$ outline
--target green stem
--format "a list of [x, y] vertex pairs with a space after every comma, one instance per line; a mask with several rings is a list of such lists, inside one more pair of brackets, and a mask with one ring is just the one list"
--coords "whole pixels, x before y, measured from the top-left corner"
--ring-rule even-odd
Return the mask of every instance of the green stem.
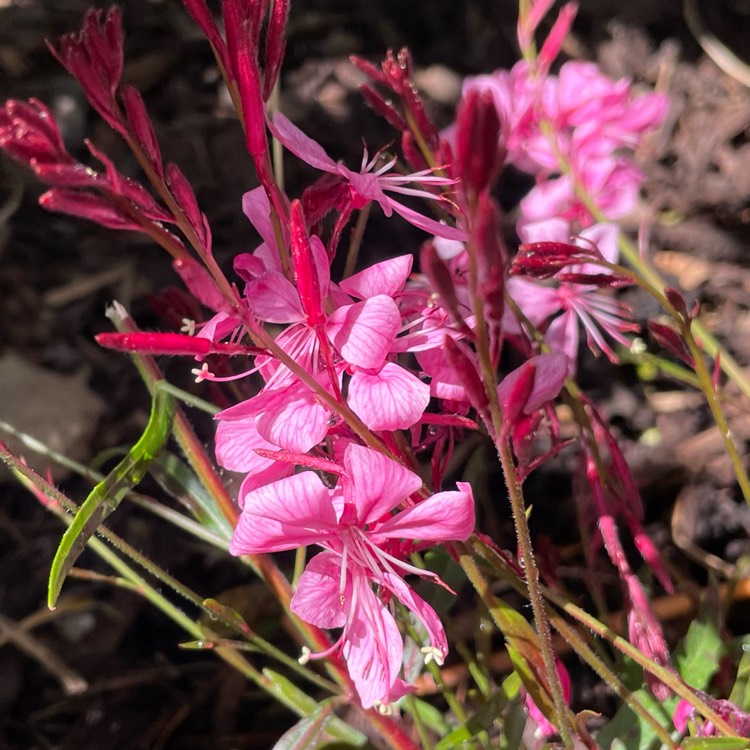
[[[579, 607], [542, 584], [540, 590], [543, 596], [585, 627], [604, 639], [668, 687], [680, 697], [685, 699], [706, 719], [712, 722], [725, 736], [738, 737], [737, 733], [714, 711], [696, 696], [680, 677], [670, 670], [656, 663], [642, 654], [640, 650], [605, 624]], [[473, 537], [468, 544], [480, 558], [484, 560], [507, 582], [519, 593], [526, 595], [525, 587], [503, 559], [480, 539]]]

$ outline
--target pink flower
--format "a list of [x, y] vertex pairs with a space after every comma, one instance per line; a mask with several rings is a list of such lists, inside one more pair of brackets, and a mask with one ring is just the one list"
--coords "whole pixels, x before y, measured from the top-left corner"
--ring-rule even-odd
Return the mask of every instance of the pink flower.
[[282, 114], [277, 113], [269, 125], [273, 134], [284, 146], [298, 157], [315, 168], [336, 176], [348, 183], [352, 208], [359, 209], [374, 200], [378, 203], [386, 216], [390, 217], [395, 212], [417, 227], [431, 234], [449, 239], [463, 240], [467, 237], [464, 231], [428, 218], [388, 196], [386, 192], [415, 196], [430, 200], [439, 200], [438, 196], [424, 189], [406, 186], [412, 183], [439, 185], [453, 184], [454, 180], [432, 175], [430, 169], [407, 175], [386, 174], [396, 163], [395, 159], [374, 171], [379, 155], [370, 160], [365, 150], [359, 172], [354, 172], [331, 158], [320, 145], [307, 136]]
[[[408, 552], [399, 540], [438, 542], [467, 539], [474, 528], [474, 504], [470, 485], [459, 482], [457, 491], [439, 493], [394, 515], [390, 514], [423, 485], [418, 475], [376, 451], [351, 443], [345, 450], [342, 467], [332, 463], [330, 470], [340, 476], [334, 488], [330, 490], [315, 472], [305, 471], [243, 494], [242, 512], [229, 549], [235, 555], [275, 552], [317, 543], [326, 550], [310, 560], [290, 605], [293, 612], [306, 621], [323, 628], [344, 628], [334, 647], [342, 651], [363, 706], [387, 705], [409, 689], [398, 676], [403, 659], [403, 641], [386, 601], [393, 596], [414, 613], [424, 625], [430, 644], [422, 649], [427, 658], [442, 663], [448, 649], [444, 631], [436, 612], [409, 587], [402, 576], [413, 574], [439, 581], [433, 573], [415, 567], [403, 559]], [[372, 583], [378, 586], [379, 596], [372, 590]]]

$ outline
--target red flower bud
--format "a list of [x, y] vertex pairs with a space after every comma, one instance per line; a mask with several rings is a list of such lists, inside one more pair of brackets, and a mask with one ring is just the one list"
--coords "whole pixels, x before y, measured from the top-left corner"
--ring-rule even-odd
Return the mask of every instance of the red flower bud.
[[270, 96], [278, 76], [285, 51], [286, 43], [285, 32], [289, 11], [290, 0], [274, 0], [268, 23], [265, 42], [265, 61], [263, 89], [263, 98], [266, 102]]
[[686, 345], [683, 339], [678, 332], [669, 326], [653, 321], [648, 321], [648, 327], [651, 334], [656, 341], [665, 349], [681, 360], [691, 368], [695, 368], [695, 362]]
[[150, 164], [159, 177], [163, 178], [164, 173], [159, 145], [154, 132], [153, 127], [140, 94], [133, 86], [124, 86], [121, 95], [129, 125], [143, 149]]
[[291, 251], [301, 303], [309, 325], [313, 327], [323, 325], [325, 318], [323, 311], [320, 284], [301, 204], [299, 200], [294, 200], [291, 205], [290, 210]]
[[444, 343], [444, 349], [447, 360], [455, 372], [463, 388], [469, 401], [486, 423], [490, 424], [488, 409], [489, 403], [488, 397], [472, 353], [465, 345], [446, 336]]
[[510, 275], [524, 275], [539, 279], [545, 279], [554, 276], [557, 272], [570, 265], [598, 260], [603, 260], [601, 255], [594, 245], [584, 247], [568, 243], [548, 241], [522, 244], [512, 262], [510, 270]]
[[455, 175], [461, 179], [461, 185], [464, 191], [471, 196], [477, 196], [489, 188], [503, 165], [507, 152], [501, 142], [501, 126], [492, 95], [489, 91], [480, 92], [473, 90], [462, 100], [458, 110], [456, 122], [456, 152]]
[[111, 7], [102, 21], [102, 10], [90, 10], [86, 13], [81, 31], [77, 34], [67, 34], [60, 39], [57, 48], [49, 44], [51, 51], [63, 66], [78, 80], [92, 106], [108, 124], [124, 136], [127, 132], [115, 95], [120, 83], [123, 66], [123, 40], [121, 11], [116, 7]]
[[15, 100], [8, 100], [0, 110], [0, 146], [10, 157], [35, 169], [43, 165], [74, 165], [74, 158], [66, 151], [61, 134], [53, 117], [48, 108], [37, 99], [31, 99], [26, 102]]

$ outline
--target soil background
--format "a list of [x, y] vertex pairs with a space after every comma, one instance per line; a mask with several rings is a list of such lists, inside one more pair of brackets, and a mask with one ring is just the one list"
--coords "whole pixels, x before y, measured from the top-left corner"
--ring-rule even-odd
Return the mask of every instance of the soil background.
[[[56, 613], [46, 613], [46, 576], [62, 531], [61, 523], [7, 476], [0, 476], [0, 750], [189, 750], [269, 747], [294, 720], [211, 654], [177, 649], [185, 635], [136, 595], [105, 582], [69, 580]], [[35, 203], [44, 188], [5, 158], [0, 163], [0, 417], [84, 462], [136, 440], [148, 416], [148, 396], [126, 357], [98, 349], [92, 335], [108, 329], [104, 308], [113, 298], [123, 302], [143, 328], [165, 328], [153, 305], [152, 295], [178, 282], [165, 255], [140, 235], [111, 232], [71, 218], [44, 213]], [[702, 305], [703, 319], [744, 365], [750, 361], [750, 91], [730, 75], [704, 56], [677, 0], [584, 0], [563, 56], [597, 60], [612, 77], [628, 76], [671, 95], [670, 118], [637, 155], [646, 176], [642, 207], [629, 226], [659, 269]], [[354, 53], [378, 62], [387, 48], [411, 47], [420, 87], [438, 123], [449, 125], [464, 76], [511, 66], [515, 60], [516, 3], [505, 0], [351, 0], [300, 0], [292, 4], [287, 57], [282, 77], [282, 109], [335, 157], [359, 164], [363, 138], [372, 150], [393, 142], [394, 134], [361, 102], [356, 88], [362, 79], [347, 60]], [[719, 577], [741, 573], [750, 547], [750, 515], [740, 499], [711, 417], [692, 392], [632, 365], [617, 369], [586, 354], [580, 368], [582, 385], [612, 421], [643, 492], [648, 530], [662, 551], [680, 590], [698, 596], [707, 584], [709, 570]], [[210, 50], [178, 1], [128, 0], [122, 3], [126, 33], [125, 80], [142, 90], [165, 156], [185, 170], [212, 225], [217, 258], [229, 269], [234, 253], [251, 250], [258, 241], [239, 207], [242, 194], [255, 185], [240, 130], [223, 92]], [[127, 174], [138, 175], [132, 159], [113, 131], [95, 118], [76, 83], [57, 65], [43, 42], [78, 29], [89, 1], [0, 0], [0, 99], [38, 97], [57, 113], [70, 152], [83, 156], [87, 136]], [[276, 623], [245, 568], [125, 503], [111, 520], [114, 529], [204, 596], [225, 595], [240, 608], [253, 601], [252, 622]], [[570, 466], [561, 459], [529, 482], [535, 505], [534, 533], [552, 563], [575, 577], [581, 551], [569, 548], [577, 536]], [[697, 3], [703, 31], [714, 34], [741, 59], [749, 59], [750, 4], [744, 0]], [[363, 262], [417, 249], [423, 238], [412, 226], [372, 217], [365, 241]], [[603, 686], [583, 674], [575, 681], [574, 706], [612, 710]], [[682, 634], [691, 609], [662, 596], [667, 633], [672, 642]], [[512, 529], [505, 508], [484, 508], [485, 520], [500, 543], [513, 548]], [[745, 453], [750, 421], [746, 407], [729, 392], [733, 432]], [[750, 630], [744, 589], [740, 589], [724, 623], [735, 634]], [[514, 205], [529, 184], [508, 174], [501, 187], [511, 237]], [[53, 478], [80, 503], [90, 485], [56, 466]], [[294, 196], [313, 174], [290, 159], [285, 177]], [[190, 388], [185, 361], [163, 361], [168, 376]], [[643, 297], [630, 297], [640, 321], [657, 313]], [[95, 556], [85, 552], [78, 566], [107, 573]], [[211, 421], [195, 418], [206, 444], [211, 443]], [[488, 487], [498, 481], [488, 468]]]

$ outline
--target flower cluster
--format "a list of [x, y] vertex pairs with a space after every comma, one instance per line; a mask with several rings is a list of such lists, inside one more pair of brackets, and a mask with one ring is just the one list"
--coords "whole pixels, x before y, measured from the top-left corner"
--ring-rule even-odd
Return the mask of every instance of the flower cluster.
[[[181, 332], [100, 334], [100, 344], [123, 351], [194, 356], [196, 382], [208, 382], [226, 399], [217, 417], [216, 458], [221, 467], [245, 474], [236, 500], [239, 511], [229, 551], [235, 555], [261, 555], [315, 545], [320, 548], [298, 579], [289, 610], [311, 626], [340, 631], [319, 653], [304, 652], [305, 659], [342, 655], [361, 707], [384, 709], [412, 689], [404, 677], [404, 612], [410, 612], [425, 661], [442, 664], [449, 650], [445, 629], [433, 607], [415, 592], [408, 580], [443, 581], [421, 565], [418, 553], [429, 546], [469, 540], [476, 522], [472, 487], [465, 481], [444, 489], [455, 446], [470, 432], [482, 430], [505, 460], [506, 484], [518, 498], [527, 473], [571, 443], [560, 440], [553, 403], [574, 370], [582, 321], [591, 346], [615, 357], [601, 330], [623, 343], [634, 326], [625, 307], [600, 289], [618, 286], [616, 221], [634, 209], [641, 177], [627, 153], [662, 119], [666, 102], [657, 95], [633, 96], [629, 81], [610, 82], [592, 63], [567, 62], [554, 77], [548, 71], [575, 12], [566, 5], [534, 65], [525, 60], [509, 71], [467, 80], [452, 136], [441, 137], [415, 93], [408, 52], [389, 53], [381, 68], [356, 60], [373, 81], [362, 89], [367, 101], [401, 132], [402, 157], [365, 151], [358, 171], [336, 161], [283, 114], [267, 115], [266, 104], [278, 77], [288, 4], [224, 0], [223, 37], [204, 0], [183, 0], [210, 42], [240, 117], [260, 185], [244, 194], [241, 207], [262, 241], [253, 251], [236, 254], [229, 278], [214, 259], [209, 223], [178, 166], [164, 163], [144, 103], [134, 89], [121, 85], [123, 35], [118, 11], [88, 13], [82, 33], [65, 37], [55, 52], [67, 69], [80, 80], [92, 106], [130, 146], [144, 171], [144, 184], [124, 177], [91, 143], [88, 150], [105, 167], [99, 173], [69, 155], [49, 112], [40, 102], [8, 102], [0, 112], [0, 147], [52, 186], [41, 202], [47, 207], [113, 227], [145, 232], [171, 254], [176, 272], [192, 295], [189, 305], [162, 299], [162, 310], [183, 321]], [[632, 603], [644, 604], [640, 618], [631, 617], [632, 636], [647, 654], [666, 667], [670, 656], [640, 585], [626, 562], [615, 521], [625, 521], [644, 557], [668, 589], [656, 551], [642, 532], [638, 491], [616, 443], [593, 407], [579, 394], [581, 472], [604, 544], [625, 583]], [[426, 233], [417, 273], [411, 252], [343, 273], [332, 273], [342, 236], [354, 215], [371, 206]], [[502, 213], [492, 187], [507, 162], [536, 176], [536, 185], [521, 202], [518, 232], [524, 243], [512, 263], [503, 239]], [[293, 199], [278, 185], [270, 165], [270, 138], [323, 174]], [[529, 38], [551, 3], [543, 1], [519, 29], [519, 39]], [[506, 345], [521, 365], [503, 372]], [[541, 732], [552, 732], [553, 724], [534, 707]], [[234, 390], [220, 384], [251, 377]], [[567, 680], [563, 670], [549, 680]]]
[[[545, 242], [569, 243], [574, 236], [578, 245], [595, 246], [601, 259], [613, 264], [619, 258], [617, 221], [633, 213], [636, 207], [643, 176], [630, 157], [645, 135], [660, 125], [666, 114], [667, 98], [657, 93], [634, 94], [630, 80], [609, 80], [594, 63], [574, 61], [563, 63], [557, 76], [543, 73], [544, 60], [537, 67], [521, 60], [511, 70], [467, 79], [464, 85], [464, 98], [475, 92], [490, 94], [502, 125], [501, 140], [506, 150], [508, 163], [534, 176], [537, 183], [520, 202], [517, 230], [522, 242], [529, 244]], [[579, 345], [579, 323], [585, 326], [589, 347], [615, 360], [614, 352], [599, 329], [626, 346], [625, 332], [636, 330], [626, 306], [596, 291], [606, 283], [600, 266], [567, 264], [568, 280], [559, 277], [556, 286], [540, 286], [521, 277], [510, 279], [507, 290], [533, 326], [546, 329], [546, 340], [554, 350], [567, 354], [573, 372]], [[509, 333], [520, 326], [511, 314], [503, 321]], [[598, 274], [597, 283], [586, 283], [589, 274]], [[572, 18], [561, 14], [561, 23], [569, 24]]]

